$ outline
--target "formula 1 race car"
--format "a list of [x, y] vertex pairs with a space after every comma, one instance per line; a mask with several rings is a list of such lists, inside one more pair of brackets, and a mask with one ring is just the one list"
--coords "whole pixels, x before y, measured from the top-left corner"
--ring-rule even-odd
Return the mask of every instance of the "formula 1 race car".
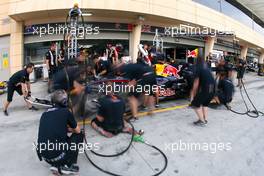
[[167, 64], [155, 64], [155, 69], [157, 77], [157, 82], [158, 86], [163, 88], [161, 92], [159, 89], [159, 97], [160, 99], [173, 98], [178, 98], [186, 96], [189, 93], [192, 86], [193, 76], [193, 72], [189, 67], [188, 65], [180, 64], [177, 67], [177, 68]]
[[[159, 90], [159, 99], [162, 100], [180, 98], [187, 97], [192, 87], [193, 77], [193, 71], [192, 67], [187, 64], [180, 64], [177, 68], [170, 65], [164, 72], [162, 76], [157, 74], [157, 82], [158, 86], [164, 88], [163, 91]], [[84, 111], [83, 116], [88, 117], [92, 116], [96, 114], [98, 104], [97, 103], [99, 98], [106, 94], [100, 91], [100, 87], [105, 83], [103, 79], [101, 80], [88, 83], [91, 85], [91, 94], [80, 95], [73, 103], [74, 104], [82, 102], [85, 103], [79, 107], [83, 107], [85, 108], [78, 112]], [[119, 78], [111, 79], [112, 83], [113, 81], [117, 84], [127, 84], [124, 78], [118, 77]], [[123, 99], [127, 101], [128, 92], [120, 92], [119, 94]], [[104, 80], [109, 82], [109, 79]], [[140, 95], [139, 99], [143, 97]], [[129, 107], [126, 108], [129, 110]]]
[[[193, 77], [193, 72], [190, 66], [186, 64], [180, 64], [174, 67], [174, 66], [166, 64], [165, 66], [159, 65], [155, 68], [162, 66], [161, 72], [159, 73], [156, 72], [157, 76], [156, 78], [158, 87], [162, 87], [164, 89], [159, 91], [159, 99], [162, 100], [180, 98], [186, 97], [189, 93], [192, 86]], [[99, 98], [103, 97], [106, 93], [102, 91], [103, 85], [105, 86], [107, 82], [111, 81], [115, 83], [116, 85], [120, 84], [127, 85], [128, 82], [129, 81], [121, 77], [115, 77], [110, 79], [108, 78], [102, 78], [98, 80], [90, 80], [87, 84], [91, 90], [90, 89], [90, 93], [84, 92], [80, 95], [71, 96], [71, 104], [73, 105], [73, 109], [77, 117], [90, 117], [96, 114], [97, 110], [98, 102], [97, 104]], [[32, 96], [25, 99], [27, 101], [37, 106], [42, 106], [40, 107], [48, 108], [53, 106], [51, 102], [47, 99], [35, 98]], [[127, 101], [128, 93], [130, 93], [121, 91], [117, 94]], [[139, 96], [140, 99], [144, 96]]]

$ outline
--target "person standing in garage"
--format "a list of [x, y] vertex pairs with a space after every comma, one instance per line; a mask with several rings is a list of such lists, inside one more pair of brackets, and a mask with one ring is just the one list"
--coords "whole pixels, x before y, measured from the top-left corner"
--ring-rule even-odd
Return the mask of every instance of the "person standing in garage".
[[195, 75], [195, 78], [191, 92], [190, 99], [191, 97], [191, 105], [194, 109], [198, 117], [198, 120], [194, 122], [194, 125], [203, 126], [208, 123], [207, 119], [208, 115], [208, 106], [211, 100], [213, 99], [214, 95], [214, 88], [215, 82], [211, 72], [204, 60], [202, 54], [201, 56], [202, 51], [199, 50], [199, 53], [197, 59]]
[[48, 93], [51, 93], [51, 87], [53, 75], [57, 72], [57, 67], [58, 63], [55, 53], [56, 47], [55, 43], [53, 43], [50, 48], [48, 52], [45, 55], [45, 60], [46, 66], [48, 70], [49, 77], [48, 84]]

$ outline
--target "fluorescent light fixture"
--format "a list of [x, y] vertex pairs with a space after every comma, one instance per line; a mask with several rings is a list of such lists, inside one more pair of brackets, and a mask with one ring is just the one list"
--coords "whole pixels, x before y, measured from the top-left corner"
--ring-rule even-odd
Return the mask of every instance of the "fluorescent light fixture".
[[92, 16], [94, 14], [90, 12], [86, 12], [81, 15], [86, 16]]

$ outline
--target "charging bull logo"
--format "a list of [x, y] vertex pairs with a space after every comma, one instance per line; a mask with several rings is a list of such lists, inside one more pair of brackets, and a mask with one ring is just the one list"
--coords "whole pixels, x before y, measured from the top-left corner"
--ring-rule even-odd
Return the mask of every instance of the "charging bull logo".
[[166, 64], [156, 64], [155, 67], [156, 75], [166, 77], [170, 76], [179, 77], [178, 72], [179, 74], [179, 70], [176, 68], [170, 65]]
[[187, 51], [187, 55], [188, 59], [190, 57], [196, 58], [198, 55], [198, 47], [197, 49], [191, 51], [189, 50]]

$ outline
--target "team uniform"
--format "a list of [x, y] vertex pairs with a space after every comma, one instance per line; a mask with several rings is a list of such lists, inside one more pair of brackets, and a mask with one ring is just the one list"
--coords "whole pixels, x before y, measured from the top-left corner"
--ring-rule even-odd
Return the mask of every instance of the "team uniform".
[[245, 71], [245, 64], [246, 64], [244, 60], [243, 59], [239, 59], [239, 66], [237, 68], [237, 79], [242, 79], [244, 75]]
[[58, 64], [57, 57], [56, 59], [55, 52], [50, 50], [45, 54], [46, 60], [48, 60], [49, 68], [49, 79], [52, 79], [53, 75], [57, 72]]
[[107, 72], [103, 75], [100, 76], [105, 76], [111, 72], [111, 67], [109, 63], [109, 61], [106, 61], [100, 60], [96, 63], [95, 63], [94, 67], [96, 74], [97, 75], [103, 71], [106, 70]]
[[214, 59], [210, 56], [207, 56], [206, 58], [206, 62], [209, 69], [211, 69], [212, 65], [212, 60]]
[[[72, 165], [77, 163], [78, 151], [78, 147], [75, 147], [75, 149], [70, 149], [70, 146], [74, 145], [76, 146], [82, 142], [83, 138], [82, 134], [77, 134], [73, 133], [70, 138], [67, 135], [68, 130], [67, 126], [73, 129], [77, 128], [77, 123], [72, 113], [67, 108], [57, 107], [52, 108], [47, 110], [49, 111], [43, 113], [40, 120], [38, 138], [38, 153], [45, 161], [53, 166], [57, 167], [66, 165], [70, 167]], [[47, 144], [54, 145], [54, 150], [49, 150]], [[41, 145], [46, 146], [45, 150], [40, 151]], [[69, 146], [67, 147], [63, 147], [61, 146]]]
[[204, 106], [207, 107], [214, 96], [214, 88], [215, 82], [213, 77], [208, 67], [207, 68], [207, 64], [198, 64], [196, 68], [195, 75], [195, 79], [199, 78], [199, 87], [198, 91], [193, 100], [191, 103], [192, 106], [199, 108], [200, 106]]
[[125, 104], [124, 100], [119, 97], [115, 96], [115, 98], [109, 95], [106, 96], [98, 100], [100, 105], [96, 115], [98, 115], [104, 118], [104, 122], [100, 122], [97, 118], [93, 119], [93, 121], [97, 126], [102, 128], [106, 131], [116, 134], [120, 133], [124, 127], [123, 115], [125, 112]]
[[[156, 76], [154, 72], [153, 71], [152, 67], [146, 66], [141, 65], [143, 64], [127, 64], [121, 68], [121, 73], [123, 73], [125, 77], [131, 80], [136, 80], [138, 85], [143, 86], [141, 87], [147, 86], [151, 89], [150, 90], [145, 90], [149, 92], [151, 93], [149, 94], [154, 96], [155, 94], [153, 91], [153, 87], [157, 85]], [[130, 95], [138, 95], [138, 93], [134, 92], [135, 93], [130, 93]]]
[[53, 89], [56, 90], [62, 89], [66, 91], [69, 91], [74, 88], [73, 87], [74, 81], [76, 81], [80, 82], [79, 79], [81, 71], [80, 67], [76, 66], [73, 66], [66, 68], [59, 71], [54, 75], [53, 80]]
[[62, 49], [60, 49], [59, 53], [61, 60], [62, 61], [58, 62], [58, 67], [57, 65], [58, 69], [59, 70], [63, 69], [66, 63], [65, 58], [64, 59], [65, 55], [64, 50]]
[[219, 81], [218, 87], [219, 93], [218, 91], [217, 95], [221, 103], [224, 104], [230, 103], [232, 100], [232, 99], [234, 92], [234, 86], [232, 82], [232, 81], [227, 78], [224, 79]]
[[216, 75], [218, 75], [222, 72], [226, 72], [228, 76], [230, 71], [231, 72], [233, 70], [232, 65], [227, 62], [226, 61], [224, 65], [220, 65], [216, 67], [215, 72], [216, 70]]
[[29, 82], [29, 75], [26, 70], [27, 69], [22, 69], [24, 70], [19, 71], [12, 75], [8, 82], [8, 88], [7, 97], [7, 101], [10, 102], [12, 101], [14, 92], [16, 91], [19, 95], [23, 95], [22, 88], [22, 86], [20, 85], [16, 85], [19, 83], [24, 83]]

